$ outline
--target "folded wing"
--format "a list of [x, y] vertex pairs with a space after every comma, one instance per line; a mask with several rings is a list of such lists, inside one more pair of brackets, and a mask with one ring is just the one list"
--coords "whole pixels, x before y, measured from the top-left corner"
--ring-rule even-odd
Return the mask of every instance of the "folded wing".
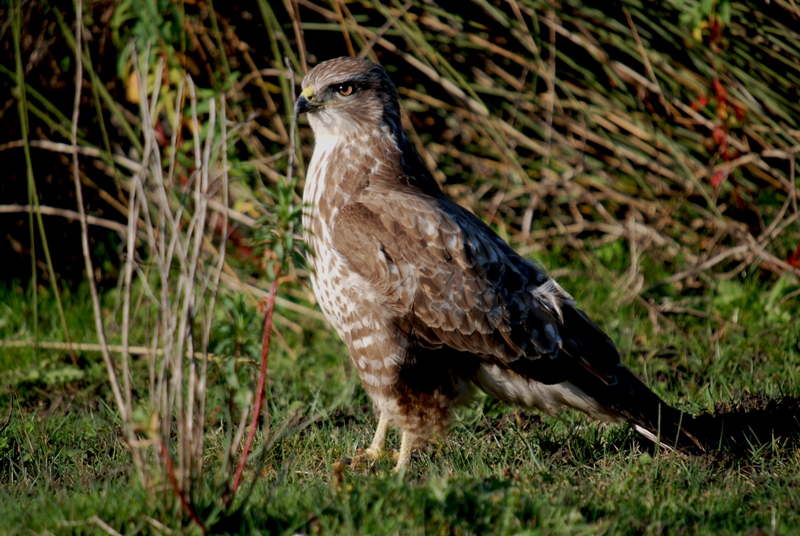
[[700, 446], [689, 431], [691, 421], [666, 404], [623, 366], [613, 341], [576, 307], [571, 297], [537, 265], [519, 256], [492, 230], [472, 214], [442, 196], [393, 188], [367, 187], [340, 210], [333, 223], [334, 246], [348, 261], [351, 269], [367, 279], [395, 315], [395, 323], [415, 344], [432, 349], [448, 347], [459, 352], [466, 352], [524, 378], [549, 385], [567, 382], [597, 403], [609, 418], [624, 418], [650, 439], [692, 448]]

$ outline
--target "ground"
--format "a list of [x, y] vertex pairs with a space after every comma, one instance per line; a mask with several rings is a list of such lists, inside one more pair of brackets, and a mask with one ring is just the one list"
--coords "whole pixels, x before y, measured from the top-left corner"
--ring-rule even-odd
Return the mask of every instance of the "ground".
[[[289, 311], [278, 310], [303, 331], [283, 330], [289, 348], [275, 344], [270, 363], [269, 402], [273, 423], [279, 423], [299, 405], [305, 416], [318, 415], [309, 425], [279, 441], [269, 455], [248, 507], [215, 527], [215, 531], [235, 533], [435, 534], [580, 533], [631, 534], [790, 534], [800, 523], [800, 451], [795, 443], [780, 439], [731, 452], [694, 457], [655, 451], [627, 427], [601, 425], [573, 412], [556, 419], [524, 411], [481, 397], [456, 416], [450, 436], [433, 439], [405, 475], [393, 475], [391, 458], [343, 471], [336, 463], [368, 445], [377, 420], [335, 333], [318, 322]], [[100, 358], [92, 353], [77, 356], [77, 368], [67, 353], [41, 349], [37, 359], [31, 348], [0, 348], [4, 390], [2, 412], [11, 418], [0, 440], [0, 532], [102, 533], [107, 527], [125, 533], [159, 533], [182, 526], [142, 490], [130, 468], [130, 457], [120, 440]], [[671, 315], [660, 320], [658, 332], [642, 306], [620, 303], [610, 286], [599, 284], [576, 264], [560, 280], [619, 344], [623, 360], [665, 399], [691, 412], [751, 410], [800, 395], [797, 314], [788, 318], [765, 306], [773, 281], [761, 281], [756, 274], [696, 299], [697, 315]], [[0, 340], [27, 339], [30, 313], [20, 287], [6, 286], [1, 290]], [[84, 289], [65, 294], [74, 339], [91, 340], [93, 327]], [[212, 476], [223, 439], [213, 411], [207, 437], [207, 472]], [[44, 300], [41, 340], [63, 340], [54, 307]], [[390, 446], [398, 448], [399, 438], [390, 434]], [[105, 301], [113, 307], [113, 291]]]

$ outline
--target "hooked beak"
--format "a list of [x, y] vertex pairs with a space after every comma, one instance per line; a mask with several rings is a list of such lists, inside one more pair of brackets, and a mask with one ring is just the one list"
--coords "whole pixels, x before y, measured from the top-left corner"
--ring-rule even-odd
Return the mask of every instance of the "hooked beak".
[[309, 86], [304, 90], [302, 92], [296, 101], [295, 106], [295, 118], [296, 118], [320, 106], [319, 104], [314, 102], [314, 92], [313, 88]]

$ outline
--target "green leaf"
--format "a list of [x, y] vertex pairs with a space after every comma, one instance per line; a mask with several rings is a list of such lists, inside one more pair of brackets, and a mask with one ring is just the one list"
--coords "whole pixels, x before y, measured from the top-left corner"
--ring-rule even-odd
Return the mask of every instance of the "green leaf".
[[51, 386], [64, 384], [83, 379], [85, 374], [83, 370], [74, 366], [67, 365], [45, 372], [42, 378], [45, 383]]
[[731, 18], [731, 14], [732, 10], [730, 1], [724, 0], [719, 6], [719, 11], [718, 9], [719, 16], [722, 21], [726, 26], [730, 24]]
[[716, 296], [713, 301], [716, 306], [724, 306], [729, 305], [746, 297], [747, 294], [744, 285], [737, 281], [731, 280], [724, 280], [718, 283], [716, 290]]
[[762, 296], [762, 301], [769, 320], [782, 324], [791, 320], [791, 315], [789, 311], [785, 310], [781, 307], [783, 298], [788, 294], [798, 288], [795, 282], [784, 274], [778, 280], [772, 288], [766, 295]]

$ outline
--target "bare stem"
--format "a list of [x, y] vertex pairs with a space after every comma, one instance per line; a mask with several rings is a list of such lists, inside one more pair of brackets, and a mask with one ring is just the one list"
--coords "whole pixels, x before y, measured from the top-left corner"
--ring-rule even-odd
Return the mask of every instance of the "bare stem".
[[[292, 118], [290, 132], [290, 137], [288, 157], [288, 163], [286, 177], [287, 183], [288, 185], [291, 181], [293, 174], [296, 146], [295, 138], [297, 117], [296, 114], [292, 114]], [[292, 103], [296, 100], [295, 89], [295, 83], [294, 74], [290, 59], [284, 56], [284, 60], [290, 75], [289, 79], [291, 83], [290, 87]]]
[[267, 309], [265, 315], [263, 336], [262, 343], [262, 355], [257, 388], [255, 398], [255, 406], [252, 415], [251, 424], [241, 457], [237, 467], [231, 489], [231, 498], [234, 496], [238, 488], [242, 472], [246, 462], [256, 431], [261, 408], [266, 375], [269, 350], [269, 345], [275, 300], [279, 283], [277, 276], [272, 284]]
[[157, 438], [161, 453], [165, 461], [169, 478], [174, 491], [178, 497], [183, 507], [187, 512], [192, 520], [200, 527], [204, 534], [207, 534], [207, 529], [203, 523], [199, 518], [179, 486], [175, 473], [173, 463], [166, 446], [159, 436]]
[[[71, 140], [73, 151], [73, 176], [76, 192], [76, 198], [81, 225], [81, 242], [94, 312], [96, 328], [103, 358], [108, 373], [113, 395], [121, 414], [123, 422], [127, 423], [128, 417], [113, 362], [108, 349], [103, 324], [103, 315], [94, 276], [94, 269], [90, 254], [88, 238], [88, 225], [85, 212], [79, 170], [79, 163], [77, 147], [77, 130], [83, 73], [82, 55], [77, 52], [76, 57], [75, 91], [74, 108], [72, 117]], [[82, 49], [82, 23], [79, 15], [76, 29], [77, 51]], [[82, 0], [78, 0], [76, 10], [78, 14], [82, 13]]]

